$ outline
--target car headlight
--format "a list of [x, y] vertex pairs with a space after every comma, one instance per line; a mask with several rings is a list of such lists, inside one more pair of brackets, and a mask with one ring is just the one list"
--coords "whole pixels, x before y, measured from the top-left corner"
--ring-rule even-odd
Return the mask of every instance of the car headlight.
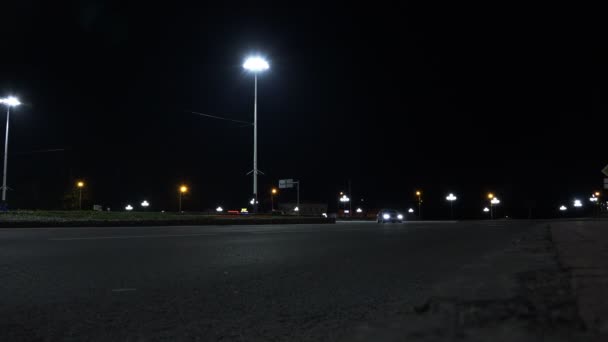
[[390, 215], [388, 214], [383, 214], [383, 218], [386, 219], [390, 219]]
[[398, 214], [397, 217], [400, 221], [401, 220], [403, 219], [403, 215], [402, 214]]

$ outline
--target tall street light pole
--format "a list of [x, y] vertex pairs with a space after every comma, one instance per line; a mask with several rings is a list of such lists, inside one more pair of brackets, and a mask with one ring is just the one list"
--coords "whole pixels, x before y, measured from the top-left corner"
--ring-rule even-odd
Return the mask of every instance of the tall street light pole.
[[254, 202], [253, 206], [255, 214], [258, 210], [258, 205], [257, 176], [259, 172], [257, 165], [257, 73], [268, 69], [269, 65], [267, 61], [261, 57], [257, 56], [253, 56], [246, 59], [243, 65], [245, 69], [254, 73], [254, 136], [253, 159], [253, 169], [251, 172], [253, 175], [253, 194]]
[[6, 203], [7, 179], [7, 166], [8, 148], [9, 130], [10, 108], [15, 107], [21, 104], [19, 100], [16, 97], [10, 96], [4, 99], [0, 99], [0, 103], [6, 104], [7, 108], [6, 127], [5, 140], [3, 172], [2, 193], [2, 202]]

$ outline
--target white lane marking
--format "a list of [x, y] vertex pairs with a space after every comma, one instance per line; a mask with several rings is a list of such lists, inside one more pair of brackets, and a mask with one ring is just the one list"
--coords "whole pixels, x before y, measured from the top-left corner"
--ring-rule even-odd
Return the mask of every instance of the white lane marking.
[[48, 240], [55, 241], [62, 241], [83, 240], [91, 240], [114, 239], [121, 239], [144, 238], [154, 238], [173, 237], [177, 237], [200, 236], [214, 236], [219, 234], [209, 233], [202, 233], [200, 234], [171, 234], [149, 235], [133, 235], [111, 236], [82, 237], [58, 238], [51, 238]]
[[117, 289], [113, 289], [110, 291], [115, 292], [121, 292], [136, 291], [136, 288], [115, 288]]

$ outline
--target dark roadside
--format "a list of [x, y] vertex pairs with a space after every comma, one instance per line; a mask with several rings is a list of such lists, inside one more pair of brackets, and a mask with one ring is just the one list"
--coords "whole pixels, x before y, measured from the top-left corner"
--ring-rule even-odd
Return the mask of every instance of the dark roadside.
[[107, 212], [85, 211], [14, 211], [0, 213], [0, 228], [37, 228], [60, 227], [123, 227], [146, 226], [179, 226], [202, 225], [255, 225], [278, 224], [314, 224], [335, 223], [335, 219], [331, 218], [288, 215], [281, 216], [261, 215], [237, 215], [196, 213], [132, 212]]
[[568, 274], [571, 288], [577, 300], [577, 308], [581, 318], [587, 330], [597, 336], [597, 341], [608, 341], [608, 219], [591, 221], [558, 221], [550, 223], [553, 242], [557, 250], [559, 263]]

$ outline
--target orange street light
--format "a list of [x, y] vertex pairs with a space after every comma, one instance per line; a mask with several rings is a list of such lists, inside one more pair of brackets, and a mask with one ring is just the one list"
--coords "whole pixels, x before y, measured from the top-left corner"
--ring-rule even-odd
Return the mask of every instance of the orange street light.
[[78, 181], [77, 184], [76, 184], [79, 190], [79, 210], [82, 210], [82, 189], [84, 186], [85, 185], [83, 181]]
[[182, 198], [183, 194], [187, 193], [188, 191], [188, 187], [185, 185], [181, 185], [179, 189], [179, 210], [178, 210], [181, 214], [182, 210]]

